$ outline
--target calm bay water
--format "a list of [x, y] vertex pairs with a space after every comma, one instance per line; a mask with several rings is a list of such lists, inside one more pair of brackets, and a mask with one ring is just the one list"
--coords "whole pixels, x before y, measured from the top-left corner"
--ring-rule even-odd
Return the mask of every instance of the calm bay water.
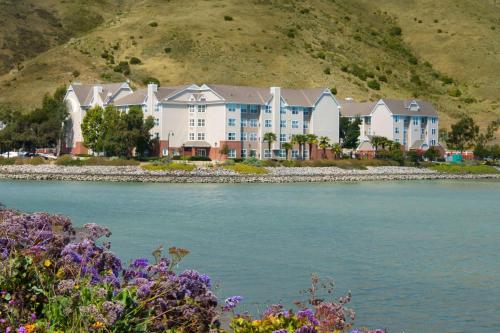
[[292, 301], [301, 299], [300, 291], [308, 287], [311, 273], [334, 278], [338, 296], [350, 289], [353, 295], [352, 307], [357, 311], [356, 326], [385, 327], [391, 332], [500, 332], [500, 182], [435, 181], [338, 184], [194, 185], [0, 181], [0, 201], [9, 207], [29, 211], [46, 211], [68, 215], [79, 225], [90, 221], [111, 227], [113, 249], [125, 260], [138, 256], [147, 256], [160, 244], [190, 248], [191, 252], [182, 265], [208, 273], [219, 286], [217, 293], [222, 297], [235, 294], [244, 296], [245, 301], [240, 310], [261, 311], [266, 303], [281, 302], [291, 306]]

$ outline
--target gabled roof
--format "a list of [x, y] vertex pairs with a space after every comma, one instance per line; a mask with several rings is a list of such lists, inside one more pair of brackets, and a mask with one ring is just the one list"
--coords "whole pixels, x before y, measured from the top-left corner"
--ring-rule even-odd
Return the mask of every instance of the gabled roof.
[[292, 89], [284, 88], [281, 90], [281, 94], [286, 103], [291, 106], [309, 107], [313, 107], [324, 92], [329, 90], [325, 88], [301, 89]]
[[125, 82], [119, 82], [121, 83], [99, 84], [72, 84], [71, 86], [76, 95], [80, 105], [85, 106], [89, 105], [92, 101], [93, 95], [93, 89], [96, 85], [102, 87], [102, 91], [100, 94], [101, 99], [105, 104], [109, 101], [110, 97], [114, 96], [124, 85], [129, 85]]
[[134, 92], [131, 94], [127, 95], [115, 100], [114, 103], [115, 106], [139, 105], [143, 105], [145, 101], [147, 96], [147, 89], [143, 88], [144, 89], [139, 89]]
[[345, 100], [340, 102], [340, 107], [341, 105], [340, 112], [341, 116], [347, 117], [366, 116], [370, 115], [376, 103], [372, 102], [368, 102], [358, 103], [351, 100]]
[[359, 151], [375, 151], [374, 147], [373, 146], [370, 141], [364, 141], [360, 143], [356, 150]]
[[[438, 116], [437, 112], [431, 103], [425, 101], [417, 100], [401, 100], [387, 99], [383, 99], [379, 102], [385, 103], [391, 112], [391, 113], [395, 115], [416, 116], [422, 115], [423, 116]], [[409, 107], [412, 102], [416, 102], [419, 107], [419, 111], [412, 111]]]
[[270, 88], [249, 87], [243, 86], [235, 86], [214, 84], [210, 84], [206, 86], [211, 89], [223, 98], [226, 102], [231, 103], [254, 104], [258, 104], [262, 105], [267, 103], [271, 98]]

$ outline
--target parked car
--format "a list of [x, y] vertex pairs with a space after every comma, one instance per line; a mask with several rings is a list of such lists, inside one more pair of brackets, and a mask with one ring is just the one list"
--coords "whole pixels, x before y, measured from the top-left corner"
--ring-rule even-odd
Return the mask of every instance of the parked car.
[[28, 154], [29, 153], [25, 152], [9, 151], [11, 152], [6, 152], [0, 155], [3, 157], [7, 158], [20, 157], [24, 157], [28, 155]]

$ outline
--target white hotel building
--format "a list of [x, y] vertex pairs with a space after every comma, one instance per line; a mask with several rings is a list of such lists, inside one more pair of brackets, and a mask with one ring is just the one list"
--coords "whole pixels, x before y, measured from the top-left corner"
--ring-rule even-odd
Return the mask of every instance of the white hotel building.
[[[339, 143], [339, 103], [327, 88], [309, 89], [289, 89], [277, 87], [263, 88], [221, 85], [188, 85], [172, 87], [157, 87], [154, 83], [134, 92], [127, 83], [85, 85], [72, 83], [69, 87], [65, 98], [69, 107], [72, 126], [67, 136], [66, 145], [67, 151], [75, 154], [86, 153], [81, 132], [81, 122], [87, 109], [98, 105], [103, 107], [112, 104], [125, 112], [132, 106], [142, 106], [145, 117], [152, 116], [155, 120], [155, 126], [152, 130], [152, 134], [159, 142], [157, 153], [162, 156], [171, 155], [207, 156], [214, 160], [223, 158], [220, 153], [221, 148], [227, 147], [227, 157], [234, 158], [254, 156], [258, 158], [285, 158], [285, 151], [281, 147], [282, 143], [289, 142], [294, 134], [312, 134], [329, 137], [332, 143]], [[277, 138], [269, 152], [267, 142], [263, 142], [263, 135], [268, 132], [274, 133]], [[292, 156], [298, 157], [299, 147], [293, 147]], [[318, 154], [313, 148], [313, 158]]]

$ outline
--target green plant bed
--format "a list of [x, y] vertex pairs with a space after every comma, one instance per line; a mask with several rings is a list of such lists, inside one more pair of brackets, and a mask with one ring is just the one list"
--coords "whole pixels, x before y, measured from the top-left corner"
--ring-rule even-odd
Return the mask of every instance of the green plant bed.
[[236, 163], [238, 164], [230, 165], [226, 165], [223, 167], [227, 170], [231, 170], [241, 174], [267, 174], [268, 172], [265, 168], [246, 164], [240, 163]]
[[196, 167], [193, 165], [182, 163], [171, 163], [167, 164], [148, 164], [141, 166], [144, 170], [153, 171], [174, 171], [178, 170], [185, 171], [193, 171]]
[[0, 155], [0, 165], [14, 165], [16, 161], [16, 159], [14, 158], [9, 158], [1, 157]]
[[430, 167], [430, 168], [439, 172], [454, 174], [496, 174], [500, 173], [498, 169], [492, 166], [488, 165], [474, 165], [452, 164], [437, 164], [439, 165], [434, 165]]

